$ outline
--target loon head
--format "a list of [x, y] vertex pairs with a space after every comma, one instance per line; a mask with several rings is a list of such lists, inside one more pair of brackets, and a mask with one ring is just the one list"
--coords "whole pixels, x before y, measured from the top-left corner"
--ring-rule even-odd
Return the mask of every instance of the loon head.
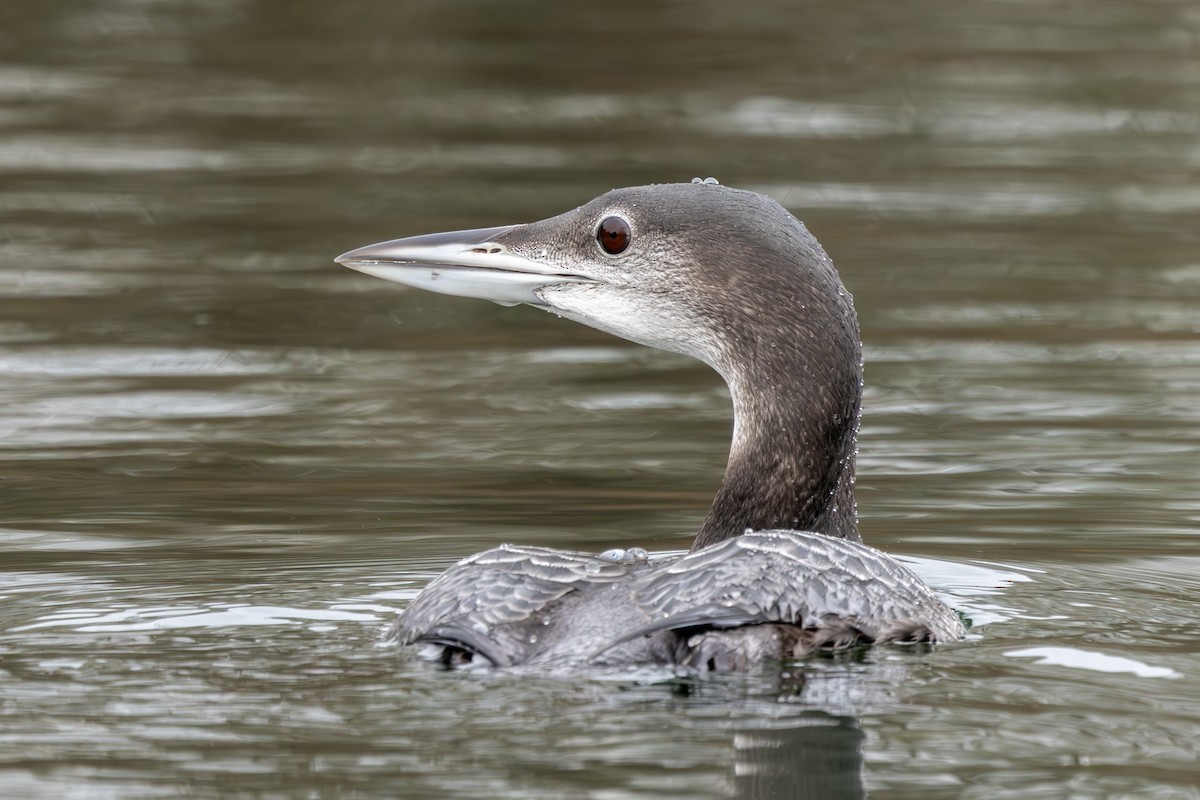
[[338, 256], [337, 262], [374, 276], [444, 294], [485, 299], [508, 305], [525, 303], [635, 342], [696, 357], [714, 368], [730, 381], [758, 345], [779, 347], [793, 329], [835, 326], [857, 340], [852, 307], [828, 256], [803, 225], [777, 203], [763, 195], [708, 183], [657, 185], [613, 190], [570, 212], [534, 223], [410, 237], [369, 245]]
[[720, 372], [730, 387], [735, 409], [734, 441], [725, 481], [696, 544], [701, 546], [740, 534], [748, 528], [803, 528], [856, 539], [852, 482], [861, 390], [861, 361], [858, 328], [852, 302], [828, 256], [804, 225], [776, 202], [760, 194], [705, 182], [616, 189], [564, 214], [533, 223], [417, 236], [369, 245], [338, 256], [337, 262], [380, 278], [444, 294], [485, 299], [508, 305], [528, 304], [632, 341], [698, 358]]

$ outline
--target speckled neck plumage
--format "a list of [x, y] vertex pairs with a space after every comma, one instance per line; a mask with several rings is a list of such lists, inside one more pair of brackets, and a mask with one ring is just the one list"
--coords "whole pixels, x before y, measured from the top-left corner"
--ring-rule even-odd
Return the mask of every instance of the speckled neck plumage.
[[731, 331], [726, 340], [729, 353], [722, 370], [732, 393], [735, 424], [732, 444], [725, 477], [693, 545], [693, 551], [741, 534], [747, 530], [786, 529], [810, 531], [859, 542], [854, 487], [862, 391], [862, 361], [858, 326], [852, 300], [830, 268], [830, 279], [796, 288], [800, 296], [775, 300], [795, 304], [791, 314], [775, 315], [770, 327]]

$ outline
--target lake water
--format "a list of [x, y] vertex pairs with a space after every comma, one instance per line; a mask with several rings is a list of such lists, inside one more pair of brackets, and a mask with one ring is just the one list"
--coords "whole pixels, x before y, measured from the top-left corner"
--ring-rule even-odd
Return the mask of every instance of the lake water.
[[[1194, 3], [1151, 0], [695, 4], [303, 3], [256, 0], [84, 2], [10, 3], [0, 39], [0, 796], [7, 798], [922, 798], [1200, 798], [1200, 462], [1200, 10]], [[687, 547], [721, 475], [731, 426], [727, 392], [710, 370], [537, 312], [420, 293], [337, 268], [331, 258], [352, 247], [401, 235], [535, 220], [570, 209], [611, 187], [709, 176], [773, 196], [808, 223], [837, 263], [862, 317], [868, 380], [858, 486], [864, 538], [906, 560], [975, 622], [970, 640], [921, 654], [883, 648], [779, 671], [689, 683], [444, 674], [377, 642], [377, 634], [431, 577], [462, 556], [505, 541], [586, 549]]]

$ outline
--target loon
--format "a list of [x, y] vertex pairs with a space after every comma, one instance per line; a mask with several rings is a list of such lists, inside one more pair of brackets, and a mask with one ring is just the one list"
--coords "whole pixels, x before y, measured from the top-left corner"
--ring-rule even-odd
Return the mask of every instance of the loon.
[[863, 383], [860, 335], [853, 303], [830, 259], [806, 226], [769, 197], [697, 179], [686, 183], [616, 189], [562, 215], [527, 224], [413, 236], [366, 246], [338, 256], [337, 263], [380, 278], [449, 295], [533, 306], [628, 340], [694, 357], [716, 370], [728, 384], [734, 411], [732, 443], [724, 478], [688, 554], [672, 558], [651, 557], [639, 547], [596, 554], [505, 544], [463, 560], [426, 585], [385, 635], [399, 645], [425, 645], [423, 654], [450, 668], [562, 669], [658, 666], [689, 673], [736, 670], [874, 643], [940, 643], [964, 637], [964, 623], [914, 573], [891, 557], [863, 543], [857, 525], [854, 480]]

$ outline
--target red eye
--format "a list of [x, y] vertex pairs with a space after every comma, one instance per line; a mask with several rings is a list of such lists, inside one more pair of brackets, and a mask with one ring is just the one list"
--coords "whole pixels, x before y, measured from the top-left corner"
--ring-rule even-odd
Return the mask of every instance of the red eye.
[[603, 251], [610, 255], [618, 255], [628, 247], [631, 239], [631, 229], [629, 223], [623, 218], [616, 216], [611, 216], [604, 219], [600, 224], [597, 230], [597, 240]]

